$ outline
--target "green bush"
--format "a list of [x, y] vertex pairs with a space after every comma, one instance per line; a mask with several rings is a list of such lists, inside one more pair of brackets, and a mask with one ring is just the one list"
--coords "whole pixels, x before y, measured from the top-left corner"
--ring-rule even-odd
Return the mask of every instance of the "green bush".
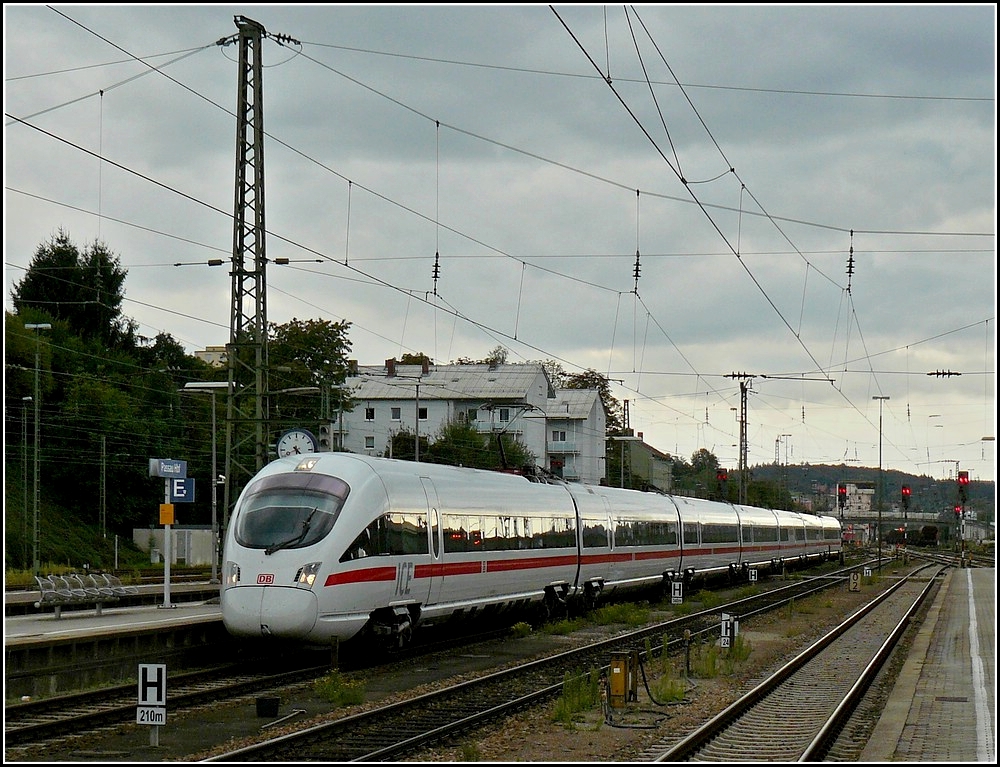
[[532, 633], [532, 628], [530, 624], [523, 621], [521, 621], [514, 624], [510, 629], [512, 638], [522, 638], [528, 636]]
[[642, 626], [649, 622], [650, 610], [647, 603], [633, 603], [623, 602], [602, 607], [596, 610], [593, 616], [593, 621], [599, 625], [606, 625], [621, 623], [631, 626]]
[[582, 618], [576, 618], [572, 619], [563, 619], [546, 625], [545, 632], [555, 635], [564, 635], [569, 634], [584, 627], [588, 621]]
[[365, 693], [365, 686], [363, 682], [352, 682], [347, 680], [336, 670], [314, 681], [314, 691], [335, 706], [358, 704], [364, 701]]

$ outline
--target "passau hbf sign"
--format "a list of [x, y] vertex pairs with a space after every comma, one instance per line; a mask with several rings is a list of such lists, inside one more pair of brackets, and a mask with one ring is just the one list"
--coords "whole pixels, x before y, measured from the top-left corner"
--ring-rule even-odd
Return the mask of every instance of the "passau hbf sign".
[[175, 523], [173, 503], [192, 503], [195, 499], [194, 479], [187, 479], [187, 462], [179, 460], [150, 458], [149, 463], [149, 477], [163, 477], [165, 481], [164, 503], [159, 507], [159, 522], [165, 527], [164, 534], [164, 600], [163, 607], [173, 607], [170, 601], [170, 566], [172, 557], [171, 535], [170, 526]]

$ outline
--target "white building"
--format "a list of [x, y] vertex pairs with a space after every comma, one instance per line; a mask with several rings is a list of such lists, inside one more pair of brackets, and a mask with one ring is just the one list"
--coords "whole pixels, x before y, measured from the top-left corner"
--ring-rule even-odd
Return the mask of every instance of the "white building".
[[220, 368], [226, 366], [228, 362], [228, 353], [226, 345], [217, 345], [213, 346], [208, 346], [203, 350], [194, 351], [194, 356], [215, 368]]
[[547, 461], [539, 464], [546, 466], [552, 472], [568, 480], [577, 480], [588, 483], [599, 483], [606, 473], [605, 457], [606, 414], [597, 389], [562, 389], [556, 391], [545, 412]]
[[501, 433], [516, 437], [536, 457], [536, 465], [575, 480], [597, 484], [604, 475], [604, 450], [606, 415], [597, 390], [555, 390], [541, 364], [517, 364], [403, 365], [390, 358], [383, 366], [361, 366], [345, 382], [352, 391], [354, 410], [339, 415], [330, 425], [320, 426], [321, 450], [341, 447], [352, 452], [388, 456], [392, 435], [404, 430], [433, 441], [447, 422], [466, 421], [485, 435]]

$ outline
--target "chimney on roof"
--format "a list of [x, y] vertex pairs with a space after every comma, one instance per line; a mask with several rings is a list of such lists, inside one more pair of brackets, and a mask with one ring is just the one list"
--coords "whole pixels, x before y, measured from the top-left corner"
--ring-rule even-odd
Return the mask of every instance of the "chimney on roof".
[[385, 360], [385, 365], [387, 373], [387, 377], [394, 377], [396, 373], [395, 368], [395, 358], [390, 358]]

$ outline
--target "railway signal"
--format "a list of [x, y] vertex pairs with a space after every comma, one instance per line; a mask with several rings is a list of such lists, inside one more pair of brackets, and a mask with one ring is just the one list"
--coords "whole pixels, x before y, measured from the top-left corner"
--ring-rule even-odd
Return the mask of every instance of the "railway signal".
[[909, 506], [910, 499], [911, 493], [911, 488], [907, 485], [903, 484], [901, 488], [901, 498], [902, 506], [904, 510], [908, 510]]
[[968, 497], [967, 493], [969, 482], [969, 471], [958, 471], [958, 485], [960, 502], [963, 506], [967, 503]]

